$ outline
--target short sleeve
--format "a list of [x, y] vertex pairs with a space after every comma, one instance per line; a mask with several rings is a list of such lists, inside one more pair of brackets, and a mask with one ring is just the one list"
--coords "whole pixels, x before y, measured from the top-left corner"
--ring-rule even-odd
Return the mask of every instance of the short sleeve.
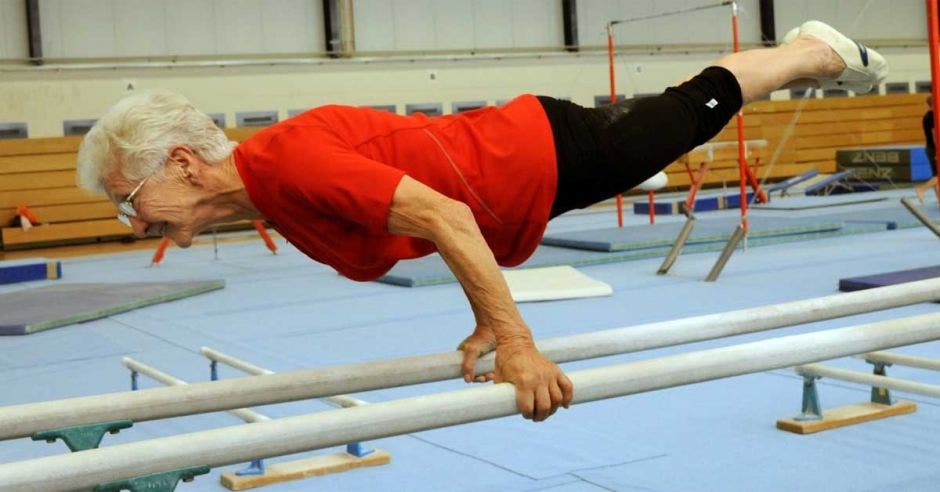
[[363, 227], [372, 234], [387, 234], [387, 221], [393, 195], [405, 173], [400, 169], [368, 158], [358, 152], [328, 129], [312, 127], [295, 127], [280, 134], [269, 143], [279, 158], [285, 160], [276, 167], [285, 173], [280, 182], [280, 191], [289, 200], [301, 200], [316, 213], [354, 223]]

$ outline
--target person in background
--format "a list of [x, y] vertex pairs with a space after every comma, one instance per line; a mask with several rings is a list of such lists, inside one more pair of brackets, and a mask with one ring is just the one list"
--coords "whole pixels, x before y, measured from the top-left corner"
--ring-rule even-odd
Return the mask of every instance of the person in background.
[[934, 124], [933, 101], [932, 95], [927, 97], [926, 102], [929, 108], [922, 120], [922, 125], [925, 137], [925, 149], [932, 176], [929, 180], [915, 187], [915, 191], [920, 202], [924, 203], [927, 190], [932, 188], [940, 202], [940, 191], [937, 190], [936, 161], [936, 153], [934, 135]]

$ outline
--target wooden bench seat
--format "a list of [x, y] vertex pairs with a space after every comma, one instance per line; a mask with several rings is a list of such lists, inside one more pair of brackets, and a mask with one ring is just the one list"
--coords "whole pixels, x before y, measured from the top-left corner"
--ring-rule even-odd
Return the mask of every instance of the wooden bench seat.
[[[0, 227], [0, 244], [5, 250], [131, 238], [133, 232], [116, 219], [118, 211], [114, 205], [102, 195], [89, 194], [76, 186], [76, 157], [81, 137], [63, 137], [13, 140], [0, 140]], [[16, 216], [18, 204], [24, 204], [42, 221], [42, 225], [24, 231], [21, 227], [9, 227]], [[226, 129], [229, 138], [240, 141], [257, 132], [258, 128]], [[220, 226], [219, 231], [252, 228], [250, 220]]]
[[4, 249], [10, 250], [72, 243], [92, 242], [113, 239], [128, 238], [132, 236], [130, 229], [114, 218], [109, 219], [87, 220], [72, 222], [45, 224], [31, 228], [25, 231], [18, 227], [6, 227], [1, 230]]

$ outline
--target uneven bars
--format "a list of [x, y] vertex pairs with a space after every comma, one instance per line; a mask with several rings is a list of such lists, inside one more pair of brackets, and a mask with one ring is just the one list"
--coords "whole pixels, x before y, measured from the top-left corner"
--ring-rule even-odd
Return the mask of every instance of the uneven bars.
[[[171, 417], [307, 399], [458, 378], [461, 374], [462, 353], [455, 351], [396, 359], [321, 368], [282, 372], [276, 374], [197, 383], [178, 387], [158, 388], [24, 404], [0, 408], [0, 440], [29, 436], [42, 430], [122, 419], [137, 422]], [[537, 346], [550, 360], [560, 363], [634, 352], [738, 335], [926, 302], [940, 299], [940, 278], [919, 281], [773, 305], [541, 340]], [[476, 370], [480, 374], [493, 370], [494, 354], [490, 353], [478, 360]]]
[[[351, 442], [357, 442], [508, 416], [518, 413], [512, 384], [503, 383], [263, 422], [245, 426], [228, 427], [0, 465], [0, 484], [17, 490], [50, 492], [92, 487], [104, 482], [198, 465], [216, 467], [258, 458], [284, 455]], [[576, 388], [573, 402], [577, 404], [787, 367], [861, 353], [940, 339], [940, 312], [845, 328], [828, 330], [573, 372], [568, 375]]]

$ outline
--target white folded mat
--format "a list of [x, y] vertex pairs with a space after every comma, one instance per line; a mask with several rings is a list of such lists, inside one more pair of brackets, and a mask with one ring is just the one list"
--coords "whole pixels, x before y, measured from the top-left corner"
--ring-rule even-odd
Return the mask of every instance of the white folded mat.
[[555, 266], [550, 267], [510, 270], [504, 270], [503, 273], [515, 302], [530, 302], [606, 296], [612, 295], [613, 291], [610, 285], [592, 278], [570, 266]]

